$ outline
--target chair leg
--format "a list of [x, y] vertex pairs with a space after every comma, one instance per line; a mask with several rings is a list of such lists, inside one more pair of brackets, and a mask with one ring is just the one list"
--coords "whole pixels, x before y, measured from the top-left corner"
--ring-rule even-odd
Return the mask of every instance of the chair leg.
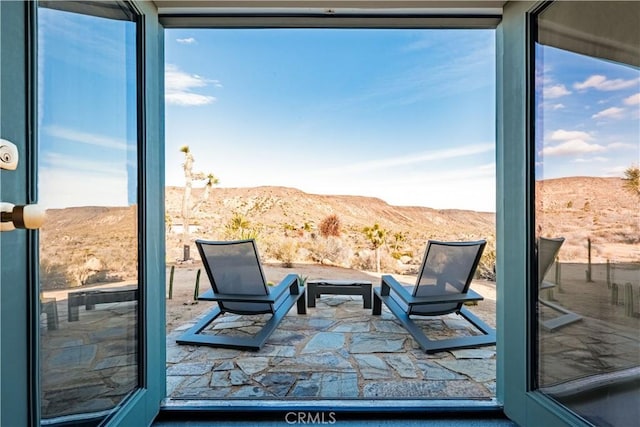
[[245, 350], [258, 351], [262, 348], [266, 341], [294, 305], [297, 303], [298, 313], [302, 314], [306, 314], [305, 291], [302, 287], [298, 294], [290, 294], [287, 298], [273, 314], [260, 331], [254, 337], [237, 337], [221, 336], [213, 334], [205, 334], [201, 333], [210, 324], [223, 313], [218, 306], [208, 313], [199, 321], [176, 340], [177, 344], [198, 345], [203, 345], [215, 347]]
[[541, 298], [538, 299], [539, 304], [546, 306], [555, 311], [561, 314], [554, 318], [544, 321], [539, 321], [545, 331], [553, 331], [557, 329], [567, 325], [581, 320], [582, 316], [570, 311], [559, 305], [548, 301]]
[[435, 353], [439, 352], [465, 348], [471, 348], [496, 344], [496, 339], [495, 330], [465, 308], [461, 309], [460, 314], [479, 330], [483, 333], [483, 335], [437, 340], [430, 340], [425, 333], [390, 295], [379, 296], [379, 289], [374, 290], [374, 303], [373, 314], [376, 314], [376, 309], [381, 310], [377, 306], [383, 302], [402, 324], [422, 349], [427, 353]]
[[306, 310], [307, 304], [305, 298], [306, 298], [305, 294], [306, 290], [305, 288], [301, 288], [301, 296], [298, 298], [297, 303], [297, 313], [300, 314], [306, 314]]
[[372, 315], [381, 315], [382, 302], [380, 298], [377, 293], [374, 292], [373, 297], [373, 304]]

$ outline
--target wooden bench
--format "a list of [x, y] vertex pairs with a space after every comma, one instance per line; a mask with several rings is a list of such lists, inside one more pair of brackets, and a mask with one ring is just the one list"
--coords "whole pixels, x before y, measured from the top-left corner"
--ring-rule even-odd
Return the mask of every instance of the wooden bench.
[[137, 285], [133, 287], [91, 290], [72, 292], [68, 293], [68, 321], [70, 322], [79, 320], [79, 306], [84, 305], [87, 310], [93, 310], [96, 304], [112, 303], [117, 302], [134, 301], [138, 301], [138, 289]]
[[47, 330], [58, 330], [58, 319], [57, 302], [55, 298], [45, 298], [41, 296], [40, 299], [40, 303], [41, 313], [46, 313], [47, 325]]

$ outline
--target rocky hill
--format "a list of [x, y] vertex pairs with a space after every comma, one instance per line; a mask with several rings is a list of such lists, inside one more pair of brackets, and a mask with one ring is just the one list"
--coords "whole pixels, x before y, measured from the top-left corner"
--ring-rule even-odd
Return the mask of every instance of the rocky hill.
[[[363, 227], [379, 223], [381, 227], [393, 231], [406, 231], [431, 237], [459, 235], [482, 235], [493, 234], [495, 226], [495, 214], [491, 213], [457, 210], [437, 210], [424, 207], [402, 207], [389, 205], [381, 199], [361, 196], [323, 195], [309, 194], [293, 188], [279, 187], [255, 187], [251, 188], [215, 188], [206, 202], [202, 203], [196, 211], [192, 223], [198, 225], [199, 232], [195, 233], [204, 238], [221, 239], [225, 226], [234, 214], [241, 214], [256, 227], [267, 232], [271, 229], [280, 231], [293, 228], [303, 228], [305, 223], [314, 228], [328, 215], [337, 214], [346, 230], [359, 230]], [[183, 189], [179, 187], [167, 187], [166, 192], [166, 210], [174, 225], [181, 224], [181, 213]], [[193, 200], [197, 202], [202, 190], [195, 189], [193, 195]]]
[[571, 177], [545, 180], [536, 183], [537, 212], [537, 226], [542, 235], [549, 237], [561, 236], [566, 239], [560, 254], [561, 258], [568, 261], [585, 261], [588, 255], [587, 248], [589, 239], [591, 241], [593, 262], [603, 262], [607, 260], [623, 262], [640, 262], [640, 199], [624, 188], [624, 180], [620, 178]]
[[[207, 201], [200, 201], [203, 189], [194, 189], [192, 200], [200, 205], [194, 210], [191, 222], [194, 229], [190, 237], [215, 240], [230, 238], [233, 231], [230, 227], [235, 216], [243, 221], [243, 227], [259, 236], [261, 253], [268, 262], [289, 257], [295, 262], [328, 260], [337, 264], [362, 269], [372, 267], [365, 261], [371, 246], [362, 230], [377, 223], [387, 232], [386, 259], [388, 268], [398, 260], [391, 258], [391, 253], [400, 254], [405, 265], [418, 265], [427, 239], [457, 240], [486, 238], [489, 242], [483, 267], [489, 270], [495, 257], [495, 214], [485, 212], [392, 206], [382, 200], [370, 197], [317, 195], [286, 187], [257, 187], [253, 188], [214, 188]], [[640, 200], [623, 188], [623, 180], [618, 178], [573, 177], [537, 182], [536, 189], [539, 231], [546, 236], [563, 236], [566, 240], [560, 256], [566, 261], [585, 261], [587, 254], [587, 239], [591, 239], [594, 263], [608, 259], [635, 262], [640, 261]], [[40, 238], [42, 267], [41, 280], [46, 287], [65, 287], [98, 281], [127, 279], [135, 274], [136, 259], [136, 206], [119, 208], [87, 207], [49, 210]], [[167, 263], [182, 259], [181, 222], [183, 188], [167, 187], [166, 192], [167, 243]], [[332, 214], [338, 215], [342, 226], [341, 238], [331, 240], [319, 238], [319, 225], [324, 218]]]

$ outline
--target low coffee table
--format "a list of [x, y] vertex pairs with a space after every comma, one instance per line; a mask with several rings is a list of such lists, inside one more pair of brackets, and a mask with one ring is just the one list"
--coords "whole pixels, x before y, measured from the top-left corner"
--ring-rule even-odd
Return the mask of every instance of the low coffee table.
[[316, 307], [316, 298], [319, 298], [322, 294], [347, 295], [361, 295], [363, 298], [363, 308], [367, 309], [372, 307], [372, 283], [367, 281], [349, 280], [313, 280], [307, 282], [308, 307]]

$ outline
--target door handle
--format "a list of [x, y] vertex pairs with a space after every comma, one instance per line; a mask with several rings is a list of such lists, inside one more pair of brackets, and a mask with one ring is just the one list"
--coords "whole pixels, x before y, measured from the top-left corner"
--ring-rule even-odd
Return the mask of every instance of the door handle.
[[[39, 229], [44, 221], [45, 213], [44, 209], [36, 204], [32, 204], [21, 206], [17, 206], [13, 204], [4, 202], [0, 202], [0, 231], [10, 231], [17, 228], [24, 229]], [[0, 138], [0, 169], [13, 170], [17, 168], [19, 156], [17, 146], [10, 141]]]
[[32, 204], [21, 206], [17, 206], [13, 204], [4, 202], [0, 202], [0, 215], [1, 219], [0, 226], [0, 231], [10, 231], [16, 229], [36, 229], [40, 228], [44, 221], [45, 217], [45, 211], [40, 205]]

